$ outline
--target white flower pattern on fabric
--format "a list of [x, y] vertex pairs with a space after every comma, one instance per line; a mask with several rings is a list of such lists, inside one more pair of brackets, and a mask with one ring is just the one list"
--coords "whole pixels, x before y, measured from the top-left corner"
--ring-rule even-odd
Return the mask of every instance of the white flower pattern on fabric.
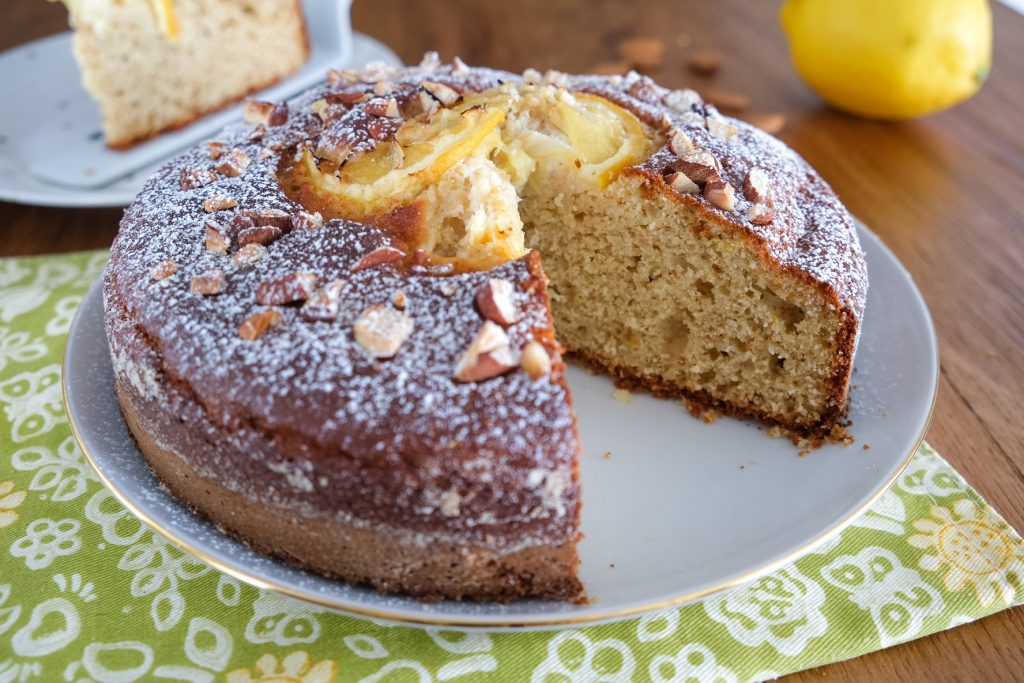
[[0, 372], [10, 363], [25, 363], [42, 358], [48, 350], [45, 342], [39, 338], [34, 339], [25, 331], [12, 331], [7, 327], [0, 326]]
[[261, 592], [253, 604], [253, 614], [246, 627], [245, 639], [254, 644], [271, 643], [281, 646], [288, 646], [300, 643], [313, 643], [319, 638], [321, 627], [318, 617], [322, 610], [290, 598], [273, 593]]
[[15, 490], [15, 486], [13, 481], [0, 482], [0, 529], [13, 525], [18, 519], [20, 515], [18, 511], [19, 506], [23, 503], [27, 495], [27, 491], [21, 491]]
[[230, 632], [215, 621], [204, 617], [195, 617], [190, 620], [184, 646], [184, 651], [189, 660], [202, 667], [216, 671], [223, 671], [227, 666], [234, 648], [234, 641]]
[[154, 533], [150, 533], [149, 540], [135, 544], [126, 550], [118, 564], [118, 568], [133, 573], [130, 585], [131, 595], [135, 598], [153, 596], [150, 611], [153, 622], [158, 631], [166, 631], [178, 624], [185, 612], [185, 599], [179, 590], [179, 583], [193, 580], [212, 571], [211, 567], [175, 548]]
[[897, 494], [891, 489], [882, 494], [871, 508], [852, 522], [851, 526], [875, 530], [899, 536], [904, 535], [904, 525], [906, 518], [905, 506]]
[[10, 597], [12, 589], [11, 584], [0, 585], [0, 635], [6, 633], [17, 621], [20, 616], [22, 609], [21, 605], [6, 605], [7, 601]]
[[64, 411], [60, 389], [60, 369], [58, 365], [52, 364], [38, 370], [23, 372], [0, 384], [0, 403], [5, 404], [4, 413], [13, 424], [12, 439], [16, 444], [48, 432], [56, 425], [67, 421]]
[[154, 660], [154, 653], [152, 647], [145, 643], [137, 641], [123, 641], [114, 643], [94, 642], [87, 645], [84, 649], [81, 662], [83, 667], [90, 676], [100, 683], [133, 683], [140, 680], [152, 667]]
[[69, 577], [59, 573], [51, 577], [61, 592], [69, 592], [77, 596], [84, 602], [91, 602], [97, 599], [93, 582], [84, 580], [81, 574], [75, 573]]
[[531, 679], [532, 683], [548, 683], [552, 681], [579, 683], [626, 683], [632, 680], [636, 662], [632, 651], [622, 640], [610, 638], [595, 641], [580, 630], [561, 632], [548, 642], [547, 656], [533, 672]]
[[54, 308], [55, 316], [48, 321], [45, 327], [45, 332], [47, 336], [65, 335], [68, 331], [75, 315], [83, 299], [83, 296], [69, 296], [61, 299], [57, 302]]
[[944, 462], [933, 449], [926, 444], [922, 444], [912, 462], [899, 478], [896, 485], [899, 490], [914, 496], [926, 496], [932, 498], [942, 498], [947, 496], [964, 492], [968, 485], [950, 468], [946, 467]]
[[704, 609], [710, 618], [725, 625], [731, 636], [744, 645], [754, 647], [767, 643], [782, 655], [793, 656], [802, 653], [811, 639], [824, 635], [829, 625], [821, 610], [826, 597], [820, 585], [800, 572], [795, 565], [789, 565], [771, 575], [705, 600]]
[[964, 498], [955, 502], [950, 508], [932, 505], [929, 516], [916, 520], [913, 526], [920, 532], [906, 539], [911, 546], [930, 551], [920, 559], [919, 567], [928, 571], [942, 571], [944, 567], [943, 583], [948, 590], [958, 592], [968, 587], [972, 588], [980, 605], [988, 607], [998, 600], [1010, 605], [1024, 580], [1024, 552], [1008, 535], [1006, 527], [988, 520], [977, 504], [972, 499]]
[[411, 660], [402, 659], [400, 660], [394, 660], [389, 662], [376, 672], [360, 680], [359, 683], [378, 683], [386, 679], [389, 681], [397, 678], [403, 681], [413, 681], [409, 676], [391, 677], [392, 673], [398, 671], [407, 671], [415, 674], [417, 683], [432, 683], [433, 679], [429, 671], [419, 662]]
[[6, 288], [19, 282], [27, 276], [31, 274], [31, 269], [25, 266], [17, 259], [4, 258], [6, 259], [0, 259], [0, 288]]
[[16, 631], [11, 638], [11, 648], [14, 653], [23, 657], [41, 657], [59, 651], [78, 638], [81, 631], [81, 620], [76, 607], [67, 598], [57, 597], [44, 600], [33, 609], [28, 622]]
[[894, 553], [883, 548], [871, 546], [855, 554], [840, 556], [821, 570], [823, 578], [830, 584], [849, 594], [848, 599], [862, 609], [869, 612], [884, 647], [911, 639], [920, 631], [926, 618], [940, 613], [946, 605], [941, 594], [925, 581], [916, 570], [906, 567]]
[[106, 542], [119, 546], [125, 546], [135, 544], [147, 533], [148, 529], [139, 519], [135, 517], [117, 501], [113, 494], [107, 488], [101, 488], [91, 496], [84, 509], [84, 514], [86, 518], [100, 526], [103, 538]]
[[681, 612], [677, 606], [642, 617], [637, 625], [637, 637], [640, 643], [654, 642], [671, 636], [678, 627]]
[[13, 268], [8, 266], [0, 275], [0, 322], [9, 323], [17, 317], [35, 309], [47, 301], [51, 292], [66, 285], [79, 275], [79, 270], [73, 263], [62, 261], [48, 261], [40, 265], [31, 283], [13, 284], [20, 281], [32, 271], [20, 268], [17, 264]]
[[81, 523], [71, 517], [57, 521], [43, 518], [33, 521], [28, 527], [24, 536], [16, 540], [10, 548], [11, 555], [25, 559], [26, 566], [34, 570], [49, 567], [56, 558], [72, 554], [81, 547], [81, 540], [77, 534]]
[[28, 490], [39, 492], [50, 492], [50, 500], [57, 502], [67, 502], [75, 499], [87, 491], [89, 482], [98, 482], [95, 472], [85, 461], [84, 456], [73, 438], [69, 436], [60, 443], [55, 452], [44, 446], [26, 447], [14, 452], [11, 457], [11, 464], [17, 471], [36, 471]]
[[469, 655], [445, 664], [437, 671], [438, 680], [446, 680], [475, 673], [495, 671], [499, 663], [491, 653], [493, 646], [493, 640], [487, 633], [472, 631], [461, 631], [433, 628], [426, 628], [426, 633], [437, 646], [450, 653], [460, 655]]
[[737, 683], [739, 677], [731, 670], [718, 664], [714, 653], [704, 645], [697, 643], [690, 643], [681, 648], [675, 656], [658, 655], [652, 661], [649, 667], [649, 674], [653, 683]]
[[356, 634], [345, 636], [341, 641], [357, 656], [364, 659], [381, 659], [389, 656], [388, 650], [378, 639], [366, 634]]

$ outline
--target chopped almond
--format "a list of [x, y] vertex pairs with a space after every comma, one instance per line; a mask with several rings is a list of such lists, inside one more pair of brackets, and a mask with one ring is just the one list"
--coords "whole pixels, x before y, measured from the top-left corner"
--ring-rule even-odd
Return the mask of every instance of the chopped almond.
[[207, 220], [205, 226], [205, 243], [206, 249], [212, 253], [222, 255], [226, 254], [231, 242], [224, 232], [222, 226]]
[[216, 194], [205, 200], [203, 205], [204, 211], [208, 213], [235, 208], [237, 205], [237, 201], [232, 198]]
[[254, 340], [258, 338], [271, 327], [279, 324], [283, 320], [281, 313], [273, 309], [267, 308], [252, 314], [245, 319], [238, 328], [238, 333], [241, 338], [248, 341]]
[[206, 296], [214, 296], [222, 293], [226, 285], [226, 280], [224, 271], [219, 269], [209, 269], [192, 278], [190, 285], [190, 293]]
[[389, 263], [393, 263], [404, 258], [405, 254], [399, 249], [389, 246], [382, 246], [364, 255], [352, 268], [353, 272]]
[[550, 375], [551, 369], [551, 359], [544, 345], [537, 341], [531, 341], [524, 346], [521, 352], [520, 363], [527, 375], [533, 380], [537, 380], [543, 377]]
[[703, 194], [704, 197], [713, 204], [723, 210], [730, 211], [735, 208], [735, 193], [733, 187], [718, 176], [705, 184]]
[[388, 358], [394, 356], [400, 347], [412, 332], [414, 328], [413, 320], [409, 315], [386, 304], [376, 304], [364, 310], [353, 325], [353, 334], [356, 341], [367, 353], [376, 358]]
[[264, 245], [254, 242], [243, 245], [233, 256], [232, 261], [233, 265], [237, 267], [245, 267], [254, 264], [265, 256], [269, 252]]
[[314, 273], [296, 271], [279, 277], [262, 281], [258, 286], [256, 294], [257, 301], [263, 305], [282, 305], [306, 300], [315, 290], [318, 278]]
[[198, 168], [183, 168], [179, 174], [179, 181], [180, 185], [183, 190], [188, 190], [200, 188], [213, 182], [217, 179], [217, 174], [214, 170]]
[[453, 373], [456, 380], [462, 382], [478, 382], [504, 374], [516, 366], [516, 360], [511, 352], [509, 338], [500, 326], [488, 320], [483, 325], [456, 364]]
[[461, 98], [461, 94], [449, 86], [443, 84], [425, 80], [420, 83], [420, 87], [439, 103], [443, 106], [449, 106], [455, 103]]
[[519, 316], [518, 308], [513, 297], [514, 289], [513, 283], [504, 279], [491, 278], [477, 289], [475, 300], [477, 305], [484, 318], [506, 327], [516, 322]]
[[333, 280], [319, 289], [306, 299], [300, 310], [300, 316], [309, 321], [331, 321], [336, 319], [340, 308], [340, 294], [344, 283], [340, 280]]
[[250, 162], [249, 156], [243, 151], [239, 149], [234, 149], [222, 156], [215, 167], [217, 171], [226, 176], [233, 177], [240, 176], [246, 169]]
[[151, 278], [155, 281], [160, 281], [168, 278], [175, 274], [177, 267], [176, 262], [172, 259], [165, 259], [153, 267], [150, 272]]

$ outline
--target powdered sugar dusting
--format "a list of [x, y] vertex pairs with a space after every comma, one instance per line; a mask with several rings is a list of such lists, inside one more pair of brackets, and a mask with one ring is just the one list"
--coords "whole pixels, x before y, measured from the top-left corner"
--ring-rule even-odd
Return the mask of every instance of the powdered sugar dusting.
[[[198, 146], [157, 172], [125, 214], [109, 265], [106, 294], [152, 346], [160, 374], [188, 389], [215, 429], [265, 435], [286, 459], [265, 458], [264, 467], [287, 485], [273, 495], [297, 502], [323, 491], [322, 476], [332, 487], [345, 484], [319, 471], [365, 472], [345, 493], [366, 523], [401, 521], [422, 534], [440, 531], [449, 536], [527, 524], [534, 534], [528, 544], [573, 537], [579, 490], [570, 473], [577, 446], [568, 394], [559, 376], [533, 381], [520, 369], [482, 383], [453, 382], [452, 368], [481, 325], [474, 292], [491, 277], [518, 283], [532, 278], [527, 260], [509, 262], [491, 271], [441, 277], [424, 271], [402, 272], [391, 263], [356, 271], [351, 268], [370, 251], [390, 243], [387, 235], [376, 227], [336, 219], [310, 230], [291, 230], [267, 246], [267, 256], [248, 266], [233, 266], [230, 255], [213, 254], [205, 248], [205, 220], [229, 224], [240, 212], [274, 209], [295, 217], [304, 209], [287, 197], [275, 178], [282, 155], [317, 137], [326, 124], [310, 106], [332, 92], [374, 90], [362, 81], [334, 87], [322, 86], [291, 101], [289, 121], [252, 140], [252, 126], [239, 123], [216, 137], [226, 148], [243, 150], [251, 161], [238, 177], [219, 175], [209, 184], [182, 190], [181, 171], [213, 168], [207, 145]], [[721, 161], [723, 177], [738, 189], [751, 166], [770, 170], [778, 217], [769, 225], [758, 226], [745, 219], [749, 202], [738, 195], [736, 211], [724, 212], [697, 197], [688, 197], [759, 240], [772, 258], [834, 289], [840, 302], [860, 317], [865, 300], [866, 271], [851, 219], [822, 179], [782, 143], [737, 120], [737, 138], [713, 138], [702, 125], [705, 116], [720, 116], [689, 93], [673, 95], [644, 77], [561, 76], [555, 80], [571, 89], [598, 93], [628, 108], [653, 127], [672, 122]], [[254, 295], [260, 282], [298, 271], [315, 273], [321, 282], [342, 280], [339, 315], [335, 321], [302, 320], [296, 307], [278, 307], [284, 320], [253, 341], [241, 339], [238, 325], [259, 308]], [[351, 325], [370, 305], [389, 304], [400, 289], [415, 327], [392, 359], [374, 359], [354, 341]], [[403, 108], [418, 95], [417, 84], [426, 78], [461, 90], [484, 90], [519, 77], [495, 70], [442, 67], [430, 60], [423, 66], [388, 75], [391, 94]], [[516, 287], [515, 298], [522, 315], [506, 330], [516, 351], [549, 326], [545, 300]], [[327, 122], [338, 145], [372, 145], [366, 131], [374, 119], [357, 104]], [[213, 267], [226, 271], [226, 288], [220, 295], [204, 297], [188, 293], [190, 278]], [[116, 363], [118, 374], [151, 399], [150, 377], [131, 363]], [[638, 169], [660, 177], [672, 153], [663, 148]], [[202, 204], [216, 195], [234, 198], [238, 206], [208, 216]], [[150, 279], [151, 268], [169, 258], [176, 262], [177, 272], [159, 283]], [[108, 321], [108, 335], [127, 334]]]

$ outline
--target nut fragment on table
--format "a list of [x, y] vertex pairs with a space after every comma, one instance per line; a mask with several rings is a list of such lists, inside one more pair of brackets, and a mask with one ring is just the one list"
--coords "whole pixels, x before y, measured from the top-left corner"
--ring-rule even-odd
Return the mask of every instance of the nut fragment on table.
[[752, 113], [745, 116], [745, 119], [751, 124], [772, 135], [778, 134], [785, 126], [787, 120], [785, 114], [778, 112], [768, 112], [766, 113]]
[[742, 93], [732, 90], [717, 88], [712, 88], [703, 93], [705, 101], [723, 110], [735, 112], [741, 112], [749, 109], [751, 105], [751, 101], [750, 97]]
[[652, 37], [637, 37], [621, 41], [617, 46], [617, 51], [620, 57], [634, 67], [643, 70], [655, 69], [661, 66], [664, 53], [664, 43], [661, 39]]
[[721, 52], [713, 48], [699, 48], [691, 52], [688, 61], [688, 66], [691, 71], [699, 75], [710, 76], [716, 73], [721, 66], [723, 56]]

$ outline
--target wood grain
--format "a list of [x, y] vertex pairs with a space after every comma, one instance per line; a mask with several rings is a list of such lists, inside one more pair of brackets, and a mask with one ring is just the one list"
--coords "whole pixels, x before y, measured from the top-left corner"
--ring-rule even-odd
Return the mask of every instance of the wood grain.
[[[995, 63], [990, 79], [978, 96], [954, 109], [918, 121], [895, 124], [855, 119], [827, 108], [797, 79], [789, 62], [774, 3], [721, 0], [714, 2], [539, 0], [428, 3], [394, 0], [357, 0], [353, 12], [354, 26], [394, 47], [406, 62], [416, 62], [425, 50], [437, 49], [446, 60], [458, 54], [468, 62], [520, 71], [529, 66], [579, 72], [616, 59], [615, 46], [626, 37], [660, 37], [666, 47], [663, 65], [651, 74], [667, 87], [727, 88], [750, 96], [754, 112], [783, 112], [788, 122], [779, 136], [808, 159], [834, 187], [853, 213], [879, 233], [912, 273], [930, 305], [940, 340], [942, 386], [929, 439], [1017, 529], [1024, 528], [1024, 220], [1024, 18], [995, 2]], [[1024, 675], [1024, 611], [1018, 609], [888, 650], [791, 676], [792, 681], [907, 681], [1021, 680]], [[0, 203], [0, 255], [45, 253], [107, 246], [113, 237], [120, 211], [47, 209]], [[0, 50], [65, 28], [64, 8], [37, 0], [7, 0], [0, 30]], [[724, 52], [723, 66], [713, 78], [697, 76], [685, 67], [689, 54], [704, 46]]]

